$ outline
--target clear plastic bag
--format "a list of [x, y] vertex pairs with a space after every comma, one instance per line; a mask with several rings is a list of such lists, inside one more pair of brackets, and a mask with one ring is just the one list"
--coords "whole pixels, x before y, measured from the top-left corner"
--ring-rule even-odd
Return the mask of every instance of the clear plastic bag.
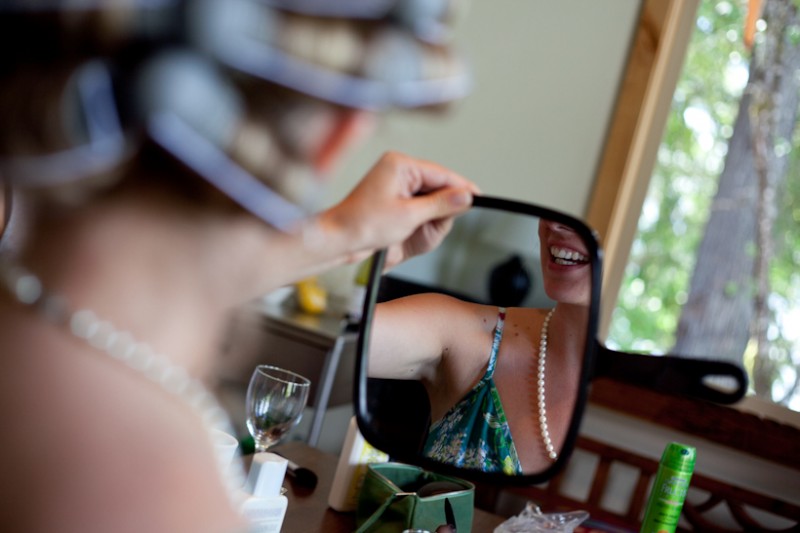
[[576, 527], [589, 518], [589, 513], [582, 510], [558, 513], [542, 513], [538, 506], [529, 501], [525, 508], [519, 515], [510, 518], [495, 528], [493, 533], [572, 533]]

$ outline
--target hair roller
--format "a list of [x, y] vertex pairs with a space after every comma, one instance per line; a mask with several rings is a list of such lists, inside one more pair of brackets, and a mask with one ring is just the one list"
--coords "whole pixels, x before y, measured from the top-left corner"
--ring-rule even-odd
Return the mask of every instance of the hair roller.
[[145, 123], [149, 117], [157, 114], [172, 113], [210, 142], [224, 150], [229, 144], [244, 113], [242, 100], [233, 84], [219, 72], [215, 65], [203, 56], [185, 49], [173, 49], [162, 52], [145, 62], [138, 71], [134, 83], [133, 104], [137, 122]]
[[[11, 184], [23, 184], [28, 187], [63, 185], [88, 177], [96, 177], [112, 174], [131, 154], [131, 148], [121, 125], [110, 72], [107, 64], [97, 59], [78, 65], [59, 85], [58, 78], [50, 78], [52, 84], [39, 93], [41, 99], [30, 112], [38, 115], [32, 118], [29, 113], [14, 114], [12, 109], [4, 108], [4, 114], [14, 117], [3, 125], [14, 136], [3, 138], [0, 159], [0, 175]], [[17, 90], [34, 89], [25, 75], [20, 75], [11, 80], [6, 89], [18, 83]], [[37, 135], [34, 125], [41, 131], [49, 131], [47, 135]], [[2, 98], [4, 105], [13, 105], [13, 100]], [[42, 83], [39, 77], [33, 75], [30, 79]], [[19, 135], [26, 130], [29, 135]]]

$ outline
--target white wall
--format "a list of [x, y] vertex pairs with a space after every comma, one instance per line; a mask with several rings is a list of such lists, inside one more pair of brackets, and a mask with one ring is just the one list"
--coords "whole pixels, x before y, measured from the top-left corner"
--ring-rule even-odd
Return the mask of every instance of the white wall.
[[[476, 181], [484, 193], [547, 205], [583, 218], [629, 47], [638, 18], [639, 0], [592, 2], [588, 0], [471, 0], [456, 26], [456, 41], [471, 65], [475, 79], [474, 92], [443, 115], [397, 111], [384, 117], [374, 137], [349, 156], [331, 181], [324, 203], [330, 204], [344, 197], [385, 150], [397, 150], [446, 165]], [[335, 269], [322, 277], [335, 302], [347, 301], [354, 273], [353, 266]]]
[[472, 0], [457, 26], [457, 43], [471, 62], [475, 75], [474, 92], [444, 117], [399, 112], [389, 115], [376, 134], [360, 152], [352, 156], [335, 178], [328, 196], [331, 201], [341, 198], [385, 150], [394, 149], [444, 164], [476, 181], [485, 193], [550, 205], [581, 217], [585, 210], [627, 52], [638, 15], [639, 0], [617, 0], [613, 2], [525, 0]]

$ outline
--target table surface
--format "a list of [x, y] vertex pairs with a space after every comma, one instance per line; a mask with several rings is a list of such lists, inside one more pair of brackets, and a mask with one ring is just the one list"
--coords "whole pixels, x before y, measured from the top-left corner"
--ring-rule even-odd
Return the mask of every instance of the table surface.
[[262, 300], [251, 302], [251, 309], [259, 313], [267, 320], [272, 321], [284, 328], [306, 335], [318, 336], [331, 342], [343, 333], [346, 321], [343, 313], [339, 315], [327, 313], [316, 315], [303, 312], [290, 302], [273, 303]]
[[[288, 442], [275, 447], [274, 451], [289, 459], [298, 465], [312, 470], [318, 477], [318, 485], [312, 490], [296, 485], [288, 475], [284, 484], [287, 489], [288, 506], [282, 530], [288, 533], [301, 532], [350, 533], [355, 530], [355, 514], [338, 512], [328, 507], [327, 501], [338, 461], [338, 456], [319, 450], [301, 442]], [[505, 518], [475, 508], [472, 531], [477, 533], [492, 532], [497, 525], [503, 522]]]

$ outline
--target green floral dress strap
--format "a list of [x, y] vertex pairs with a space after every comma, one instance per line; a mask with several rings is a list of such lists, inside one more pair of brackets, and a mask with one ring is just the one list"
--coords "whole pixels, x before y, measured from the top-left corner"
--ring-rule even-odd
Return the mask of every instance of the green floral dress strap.
[[506, 308], [499, 308], [491, 351], [485, 374], [474, 388], [469, 392], [440, 419], [432, 424], [423, 450], [427, 457], [456, 466], [490, 472], [503, 472], [510, 475], [522, 473], [521, 467], [498, 391], [493, 379], [497, 356], [502, 338], [506, 312]]

